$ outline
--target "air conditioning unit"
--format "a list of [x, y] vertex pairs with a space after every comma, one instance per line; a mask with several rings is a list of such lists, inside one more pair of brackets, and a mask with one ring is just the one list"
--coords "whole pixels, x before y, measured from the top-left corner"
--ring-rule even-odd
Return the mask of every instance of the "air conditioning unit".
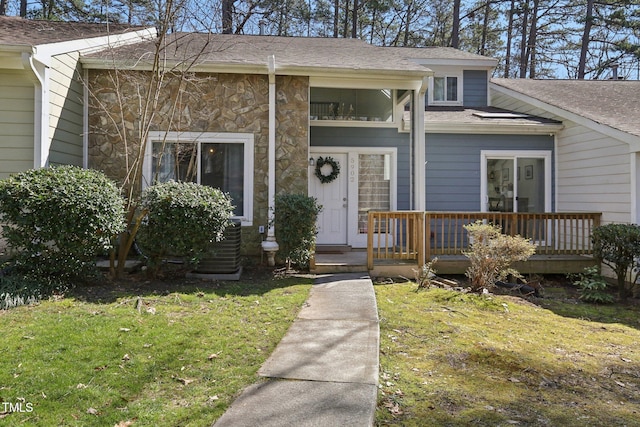
[[232, 280], [238, 280], [241, 270], [240, 259], [241, 237], [241, 222], [238, 220], [233, 220], [232, 224], [224, 232], [224, 240], [214, 243], [211, 250], [200, 262], [190, 277], [208, 278]]

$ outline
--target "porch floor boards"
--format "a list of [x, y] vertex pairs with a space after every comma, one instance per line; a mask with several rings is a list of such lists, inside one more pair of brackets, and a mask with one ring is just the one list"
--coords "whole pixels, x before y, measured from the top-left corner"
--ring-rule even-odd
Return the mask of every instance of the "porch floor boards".
[[[311, 263], [311, 272], [315, 274], [322, 274], [352, 272], [368, 272], [371, 276], [398, 277], [402, 276], [412, 279], [415, 275], [414, 270], [419, 267], [414, 260], [374, 260], [374, 270], [368, 271], [367, 267], [367, 254], [365, 250], [352, 250], [350, 251], [335, 251], [328, 253], [316, 253], [315, 258]], [[598, 264], [594, 257], [583, 255], [535, 255], [527, 261], [517, 263], [513, 266], [520, 272], [524, 274], [534, 273], [539, 274], [562, 274], [582, 272], [584, 268]], [[468, 259], [463, 255], [440, 255], [434, 267], [438, 274], [464, 274], [469, 264]]]

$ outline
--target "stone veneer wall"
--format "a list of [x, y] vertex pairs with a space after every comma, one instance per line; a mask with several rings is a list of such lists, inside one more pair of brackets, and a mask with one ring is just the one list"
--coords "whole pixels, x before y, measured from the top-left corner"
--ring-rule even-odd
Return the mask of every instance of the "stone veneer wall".
[[[150, 130], [155, 131], [252, 133], [255, 135], [254, 209], [253, 226], [242, 228], [242, 252], [247, 255], [259, 255], [262, 236], [257, 231], [260, 225], [268, 226], [268, 207], [267, 193], [268, 177], [268, 75], [187, 73], [182, 80], [176, 77], [168, 80], [162, 90]], [[113, 71], [91, 70], [89, 78], [89, 140], [88, 144], [89, 166], [103, 171], [118, 182], [122, 182], [127, 173], [125, 152], [129, 153], [130, 163], [140, 150], [140, 91], [144, 91], [148, 74], [141, 72], [117, 72], [121, 88], [116, 87]], [[309, 104], [308, 100], [309, 86], [307, 77], [277, 76], [276, 84], [276, 193], [308, 193], [308, 172]], [[123, 131], [128, 143], [124, 144]]]

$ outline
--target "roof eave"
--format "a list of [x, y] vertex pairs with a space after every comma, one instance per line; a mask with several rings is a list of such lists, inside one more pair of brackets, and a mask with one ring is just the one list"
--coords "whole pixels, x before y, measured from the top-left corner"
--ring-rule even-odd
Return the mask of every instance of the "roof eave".
[[494, 59], [429, 59], [411, 58], [411, 61], [428, 67], [431, 66], [457, 66], [479, 68], [494, 68], [498, 65], [498, 61]]
[[[276, 75], [284, 75], [318, 77], [334, 77], [338, 76], [353, 77], [365, 75], [369, 77], [382, 77], [396, 80], [419, 79], [432, 75], [432, 71], [426, 68], [418, 70], [400, 70], [353, 68], [332, 67], [334, 68], [288, 65], [278, 65], [276, 60]], [[213, 64], [207, 63], [191, 64], [188, 59], [183, 61], [168, 61], [164, 63], [168, 69], [198, 72], [243, 74], [268, 74], [267, 63], [261, 64], [250, 63], [244, 64], [234, 62]], [[143, 71], [152, 71], [153, 65], [147, 62], [127, 60], [123, 61], [98, 58], [82, 57], [81, 62], [86, 69], [111, 69]]]
[[122, 33], [117, 33], [88, 38], [71, 40], [60, 42], [36, 45], [35, 49], [37, 56], [52, 56], [69, 52], [78, 51], [85, 53], [91, 53], [102, 49], [106, 47], [112, 48], [155, 38], [157, 34], [157, 30], [151, 26], [146, 28], [129, 31]]
[[[480, 123], [458, 122], [431, 122], [425, 119], [425, 131], [429, 133], [468, 134], [525, 134], [548, 135], [554, 135], [564, 128], [564, 124], [543, 124], [501, 123]], [[410, 129], [410, 119], [405, 119], [403, 126], [404, 130]]]

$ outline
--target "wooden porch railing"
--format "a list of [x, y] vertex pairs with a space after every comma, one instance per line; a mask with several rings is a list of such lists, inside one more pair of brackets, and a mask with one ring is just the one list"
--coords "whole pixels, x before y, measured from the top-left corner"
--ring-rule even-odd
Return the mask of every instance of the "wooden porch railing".
[[460, 255], [469, 248], [468, 235], [463, 226], [478, 221], [500, 225], [504, 233], [529, 238], [536, 244], [536, 254], [547, 255], [592, 255], [591, 231], [600, 224], [601, 213], [515, 213], [493, 212], [432, 212], [398, 211], [396, 212], [369, 212], [368, 221], [368, 230], [367, 263], [369, 269], [373, 269], [374, 260], [414, 260], [419, 266], [435, 257], [446, 255]]

